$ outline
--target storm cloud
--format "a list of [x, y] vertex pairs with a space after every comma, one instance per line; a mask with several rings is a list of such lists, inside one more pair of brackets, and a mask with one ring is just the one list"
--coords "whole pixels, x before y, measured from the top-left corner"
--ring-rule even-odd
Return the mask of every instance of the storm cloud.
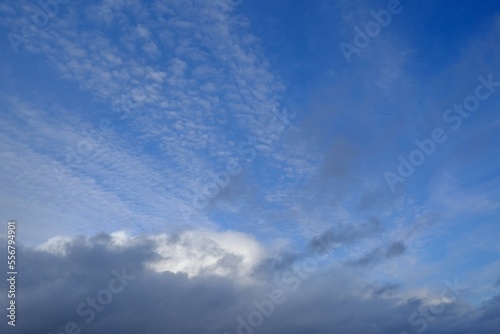
[[[441, 301], [444, 311], [429, 321], [422, 315], [430, 301], [424, 298], [398, 295], [398, 290], [404, 283], [379, 284], [365, 281], [357, 272], [329, 261], [320, 263], [320, 268], [306, 276], [299, 272], [294, 278], [302, 282], [297, 289], [286, 280], [280, 283], [262, 280], [243, 280], [231, 275], [201, 272], [190, 276], [185, 272], [159, 271], [149, 264], [157, 262], [162, 258], [152, 236], [135, 236], [126, 244], [120, 244], [118, 235], [100, 234], [90, 238], [80, 237], [66, 240], [57, 247], [23, 248], [19, 249], [19, 257], [23, 259], [19, 266], [18, 298], [19, 310], [17, 333], [60, 333], [74, 325], [85, 333], [155, 333], [160, 330], [172, 333], [262, 333], [381, 333], [417, 332], [425, 323], [427, 333], [493, 333], [498, 328], [500, 295], [486, 301], [477, 309], [457, 299], [450, 303]], [[180, 246], [182, 237], [164, 239], [171, 246]], [[389, 247], [388, 256], [404, 247], [396, 243]], [[270, 304], [275, 290], [280, 292], [279, 304]], [[279, 274], [279, 270], [266, 267], [271, 271], [267, 277]], [[236, 258], [231, 265], [238, 266], [243, 262]], [[216, 266], [228, 266], [223, 259]], [[1, 287], [0, 294], [5, 295], [5, 286]], [[108, 288], [116, 292], [105, 294]], [[225, 248], [226, 256], [232, 251]]]

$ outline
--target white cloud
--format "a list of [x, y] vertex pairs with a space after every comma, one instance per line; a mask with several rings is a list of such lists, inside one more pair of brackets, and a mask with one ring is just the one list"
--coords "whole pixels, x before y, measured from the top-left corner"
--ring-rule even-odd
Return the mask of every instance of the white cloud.
[[153, 238], [157, 246], [157, 252], [163, 259], [150, 263], [151, 268], [159, 272], [168, 271], [185, 273], [189, 276], [195, 276], [201, 274], [213, 274], [223, 276], [246, 277], [251, 274], [256, 265], [261, 261], [265, 254], [264, 248], [253, 238], [245, 234], [231, 231], [221, 232], [213, 232], [201, 230], [194, 230], [185, 232], [176, 237], [175, 242], [172, 242], [167, 235], [163, 235]]
[[47, 241], [36, 248], [38, 250], [50, 253], [51, 254], [61, 256], [66, 256], [67, 254], [67, 247], [71, 244], [72, 238], [70, 237], [57, 236], [52, 238], [51, 238]]
[[[191, 277], [202, 275], [214, 275], [237, 279], [243, 279], [248, 282], [255, 268], [268, 255], [264, 247], [250, 235], [233, 231], [220, 232], [205, 230], [189, 230], [176, 235], [165, 234], [132, 236], [124, 231], [119, 231], [109, 234], [110, 238], [105, 244], [106, 248], [111, 251], [115, 250], [120, 251], [139, 245], [151, 245], [157, 257], [145, 264], [151, 269], [159, 273], [167, 271], [174, 273], [183, 273]], [[69, 237], [58, 236], [50, 239], [37, 247], [36, 249], [60, 256], [67, 256], [68, 248], [72, 246], [73, 238]], [[89, 248], [93, 243], [87, 238], [77, 239]]]

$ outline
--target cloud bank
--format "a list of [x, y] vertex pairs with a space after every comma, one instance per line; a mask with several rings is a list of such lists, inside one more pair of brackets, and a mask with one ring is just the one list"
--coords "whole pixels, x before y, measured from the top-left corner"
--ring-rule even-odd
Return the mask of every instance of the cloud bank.
[[[24, 248], [20, 250], [18, 301], [20, 308], [16, 333], [57, 333], [79, 329], [84, 333], [155, 333], [159, 332], [178, 333], [362, 333], [420, 333], [498, 333], [500, 321], [500, 294], [484, 302], [477, 308], [462, 302], [460, 296], [464, 287], [452, 280], [443, 284], [444, 297], [437, 296], [433, 299], [416, 296], [404, 296], [404, 282], [379, 284], [365, 280], [359, 270], [351, 270], [349, 265], [338, 264], [327, 253], [335, 253], [337, 248], [326, 248], [318, 255], [326, 261], [316, 261], [318, 268], [311, 270], [305, 262], [312, 257], [308, 247], [304, 249], [299, 257], [306, 260], [292, 261], [278, 269], [268, 266], [265, 273], [254, 265], [277, 256], [248, 236], [242, 234], [230, 235], [226, 232], [192, 231], [184, 235], [170, 236], [153, 236], [143, 235], [131, 237], [123, 233], [101, 234], [90, 237], [62, 238], [50, 240], [37, 248]], [[384, 255], [390, 257], [401, 251], [404, 245], [397, 243], [390, 246]], [[318, 236], [310, 244], [323, 240], [325, 247], [329, 246], [328, 241]], [[271, 280], [287, 272], [291, 273], [284, 279]], [[6, 292], [3, 285], [0, 292], [3, 296]]]

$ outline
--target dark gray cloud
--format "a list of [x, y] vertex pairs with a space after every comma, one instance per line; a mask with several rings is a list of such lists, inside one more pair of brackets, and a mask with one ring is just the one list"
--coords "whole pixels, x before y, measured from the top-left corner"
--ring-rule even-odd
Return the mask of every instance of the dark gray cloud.
[[357, 225], [344, 223], [340, 223], [317, 236], [311, 239], [308, 244], [307, 249], [303, 251], [291, 250], [283, 250], [277, 257], [267, 259], [261, 264], [262, 269], [266, 272], [270, 270], [283, 270], [291, 266], [296, 262], [314, 254], [318, 248], [322, 251], [333, 248], [337, 243], [341, 247], [348, 247], [365, 238], [373, 236], [382, 231], [381, 223], [378, 218], [373, 217], [362, 224]]
[[401, 241], [391, 243], [385, 250], [383, 247], [378, 247], [363, 256], [357, 260], [353, 261], [349, 261], [348, 264], [359, 265], [365, 265], [374, 264], [382, 261], [385, 259], [389, 259], [403, 254], [406, 248], [405, 244]]
[[375, 248], [375, 249], [359, 258], [359, 259], [347, 262], [349, 263], [347, 264], [360, 265], [366, 265], [375, 263], [379, 262], [384, 258], [383, 254], [384, 254], [381, 247], [380, 247]]
[[[240, 333], [373, 333], [397, 333], [404, 331], [415, 334], [425, 323], [428, 334], [485, 333], [497, 333], [500, 320], [500, 296], [487, 300], [477, 309], [468, 307], [459, 301], [444, 305], [444, 310], [430, 322], [424, 319], [425, 300], [417, 298], [403, 299], [394, 294], [400, 287], [399, 282], [373, 286], [368, 298], [360, 292], [365, 289], [355, 274], [332, 269], [301, 279], [300, 286], [296, 289], [285, 281], [283, 285], [247, 285], [222, 277], [204, 275], [189, 277], [185, 274], [166, 272], [160, 273], [149, 270], [143, 265], [157, 256], [147, 238], [127, 247], [110, 247], [110, 236], [102, 234], [92, 238], [76, 238], [66, 245], [66, 257], [28, 248], [19, 248], [18, 284], [17, 288], [18, 316], [16, 329], [9, 328], [9, 332], [24, 334], [64, 332], [64, 327], [74, 321], [84, 333], [102, 334], [117, 333], [238, 333], [239, 320], [247, 324], [259, 318], [256, 304], [264, 310], [259, 312], [264, 324], [248, 330], [240, 329]], [[280, 304], [269, 304], [273, 288], [279, 288], [282, 294]], [[108, 293], [112, 299], [108, 302], [105, 290], [120, 288], [124, 287], [118, 292]], [[419, 325], [410, 324], [409, 319], [412, 315]], [[5, 285], [1, 285], [0, 294], [6, 296]], [[6, 322], [2, 321], [0, 328], [6, 333]], [[93, 298], [96, 303], [92, 305], [87, 301]], [[388, 248], [402, 249], [394, 244]]]
[[379, 219], [375, 217], [371, 217], [368, 221], [362, 224], [358, 225], [342, 223], [338, 224], [330, 229], [326, 231], [316, 238], [313, 238], [310, 243], [310, 248], [313, 249], [320, 245], [320, 240], [325, 240], [331, 244], [335, 243], [346, 244], [351, 244], [363, 238], [372, 236], [382, 231], [381, 223]]
[[388, 248], [386, 252], [386, 257], [389, 258], [401, 255], [402, 254], [403, 254], [406, 248], [405, 244], [401, 241], [396, 241], [398, 242], [393, 242]]
[[381, 297], [387, 295], [392, 295], [394, 291], [398, 289], [400, 286], [400, 284], [394, 283], [387, 283], [382, 286], [375, 289], [372, 293], [372, 297], [376, 298]]

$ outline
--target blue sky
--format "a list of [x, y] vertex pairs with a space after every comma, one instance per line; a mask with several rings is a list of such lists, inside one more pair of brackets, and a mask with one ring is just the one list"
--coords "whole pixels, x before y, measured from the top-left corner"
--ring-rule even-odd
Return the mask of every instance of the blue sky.
[[[237, 300], [250, 300], [238, 306], [223, 298], [219, 301], [227, 307], [218, 315], [228, 321], [216, 326], [200, 320], [199, 326], [208, 332], [237, 331], [236, 314], [246, 314], [247, 306], [273, 284], [277, 271], [293, 266], [310, 256], [311, 246], [321, 236], [328, 236], [335, 251], [296, 296], [287, 302], [282, 315], [269, 318], [259, 330], [277, 333], [277, 327], [297, 332], [337, 330], [351, 333], [400, 331], [415, 332], [422, 327], [407, 322], [413, 311], [433, 304], [447, 281], [457, 280], [467, 287], [456, 301], [442, 301], [448, 311], [434, 322], [428, 321], [428, 333], [496, 333], [500, 327], [499, 317], [490, 316], [499, 305], [500, 271], [499, 221], [500, 207], [499, 146], [500, 64], [499, 59], [500, 4], [495, 1], [280, 1], [175, 1], [105, 0], [85, 2], [50, 2], [44, 10], [35, 0], [0, 4], [0, 72], [2, 79], [0, 94], [0, 219], [18, 221], [18, 239], [30, 261], [47, 261], [47, 266], [68, 270], [67, 261], [90, 271], [111, 271], [111, 267], [88, 268], [78, 261], [94, 255], [90, 250], [100, 248], [104, 259], [118, 249], [124, 254], [134, 254], [142, 279], [161, 290], [164, 278], [189, 296], [193, 284], [203, 291], [213, 284], [230, 289]], [[305, 312], [323, 291], [329, 290], [330, 308], [345, 297], [357, 312], [361, 325], [344, 328], [342, 316], [334, 324]], [[57, 330], [67, 319], [61, 315], [20, 330]], [[95, 333], [124, 325], [108, 321], [89, 324]], [[58, 300], [61, 306], [76, 307], [77, 298]], [[25, 297], [27, 306], [45, 302], [42, 297]], [[469, 316], [459, 332], [451, 322]], [[280, 323], [281, 316], [298, 319], [288, 327]], [[381, 311], [372, 317], [366, 312], [379, 302]], [[180, 322], [171, 331], [186, 332], [188, 324]], [[140, 247], [150, 247], [151, 258], [138, 254]], [[382, 323], [388, 312], [398, 314], [391, 323]], [[202, 309], [191, 316], [204, 320], [207, 310]], [[125, 310], [102, 313], [105, 320]], [[91, 277], [84, 291], [97, 288]], [[358, 50], [347, 55], [342, 44]], [[148, 312], [153, 329], [158, 319]], [[338, 280], [339, 289], [331, 287], [330, 279]], [[67, 287], [76, 286], [70, 274]], [[28, 286], [41, 293], [43, 286]]]

